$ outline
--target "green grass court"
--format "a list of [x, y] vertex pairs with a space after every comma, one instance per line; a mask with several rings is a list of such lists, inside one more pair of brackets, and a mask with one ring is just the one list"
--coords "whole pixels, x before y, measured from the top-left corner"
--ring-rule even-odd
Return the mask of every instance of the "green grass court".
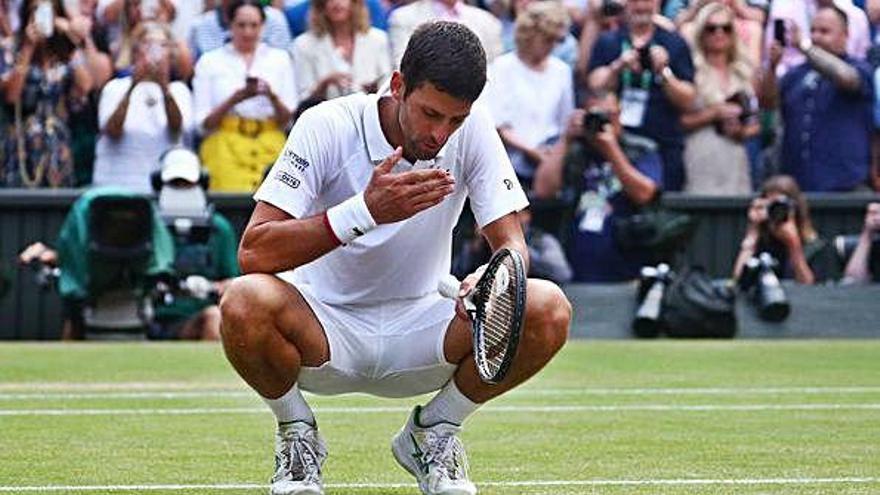
[[[572, 341], [549, 369], [517, 391], [487, 405], [470, 420], [462, 437], [470, 453], [471, 475], [483, 494], [880, 494], [880, 341], [745, 341], [699, 342]], [[242, 384], [226, 362], [218, 345], [178, 344], [9, 344], [0, 344], [0, 493], [35, 493], [264, 494], [272, 466], [273, 417], [259, 399]], [[391, 400], [355, 395], [328, 398], [309, 396], [330, 450], [324, 476], [328, 494], [418, 494], [413, 480], [393, 461], [388, 443], [419, 399]]]

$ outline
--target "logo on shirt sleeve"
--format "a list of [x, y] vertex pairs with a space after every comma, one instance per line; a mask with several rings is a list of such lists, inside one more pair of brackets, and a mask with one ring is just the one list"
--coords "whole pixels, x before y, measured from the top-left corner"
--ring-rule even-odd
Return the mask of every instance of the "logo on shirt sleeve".
[[285, 164], [302, 173], [303, 173], [310, 167], [310, 163], [305, 159], [297, 154], [290, 148], [285, 148], [283, 152], [283, 160]]
[[504, 185], [507, 190], [512, 190], [514, 186], [513, 183], [513, 181], [509, 179], [504, 179], [503, 181]]
[[278, 170], [274, 176], [275, 179], [296, 190], [300, 185], [301, 181], [289, 173], [283, 170]]

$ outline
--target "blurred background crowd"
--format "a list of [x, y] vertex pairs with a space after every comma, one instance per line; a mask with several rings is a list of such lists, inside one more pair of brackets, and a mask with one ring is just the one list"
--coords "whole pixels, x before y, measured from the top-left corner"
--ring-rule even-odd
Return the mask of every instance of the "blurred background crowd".
[[[700, 195], [755, 195], [735, 272], [755, 253], [772, 250], [781, 264], [780, 272], [807, 284], [828, 279], [871, 279], [867, 256], [880, 224], [877, 207], [868, 210], [856, 253], [864, 254], [855, 265], [833, 269], [824, 254], [832, 247], [812, 226], [803, 193], [880, 191], [880, 0], [423, 0], [0, 0], [0, 127], [0, 188], [124, 187], [137, 193], [151, 193], [151, 177], [166, 150], [182, 146], [195, 152], [210, 175], [211, 191], [252, 193], [282, 149], [288, 131], [300, 113], [321, 101], [357, 92], [378, 92], [395, 68], [415, 27], [430, 19], [456, 20], [469, 26], [482, 39], [489, 61], [489, 83], [480, 99], [489, 110], [524, 188], [534, 200], [558, 201], [571, 207], [570, 224], [559, 238], [530, 228], [529, 212], [522, 214], [537, 271], [559, 281], [611, 281], [635, 278], [648, 253], [626, 252], [614, 234], [630, 215], [653, 205], [664, 190]], [[455, 259], [462, 273], [483, 258], [485, 247], [477, 236]]]

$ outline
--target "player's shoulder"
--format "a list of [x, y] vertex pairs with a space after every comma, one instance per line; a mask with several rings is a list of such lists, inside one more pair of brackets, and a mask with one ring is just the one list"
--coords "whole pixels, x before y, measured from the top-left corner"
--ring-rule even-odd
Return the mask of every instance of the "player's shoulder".
[[304, 111], [294, 125], [294, 132], [305, 133], [327, 144], [335, 144], [341, 147], [348, 143], [355, 142], [360, 143], [359, 125], [365, 106], [375, 99], [369, 95], [355, 94], [325, 101]]

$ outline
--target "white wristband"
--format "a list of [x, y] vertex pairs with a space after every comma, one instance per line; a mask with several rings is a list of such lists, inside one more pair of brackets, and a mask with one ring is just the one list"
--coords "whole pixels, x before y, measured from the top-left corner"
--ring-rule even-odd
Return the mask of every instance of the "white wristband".
[[363, 192], [352, 197], [337, 205], [332, 207], [326, 211], [326, 218], [331, 229], [341, 244], [347, 244], [358, 237], [375, 228], [377, 224], [370, 213], [365, 201]]

